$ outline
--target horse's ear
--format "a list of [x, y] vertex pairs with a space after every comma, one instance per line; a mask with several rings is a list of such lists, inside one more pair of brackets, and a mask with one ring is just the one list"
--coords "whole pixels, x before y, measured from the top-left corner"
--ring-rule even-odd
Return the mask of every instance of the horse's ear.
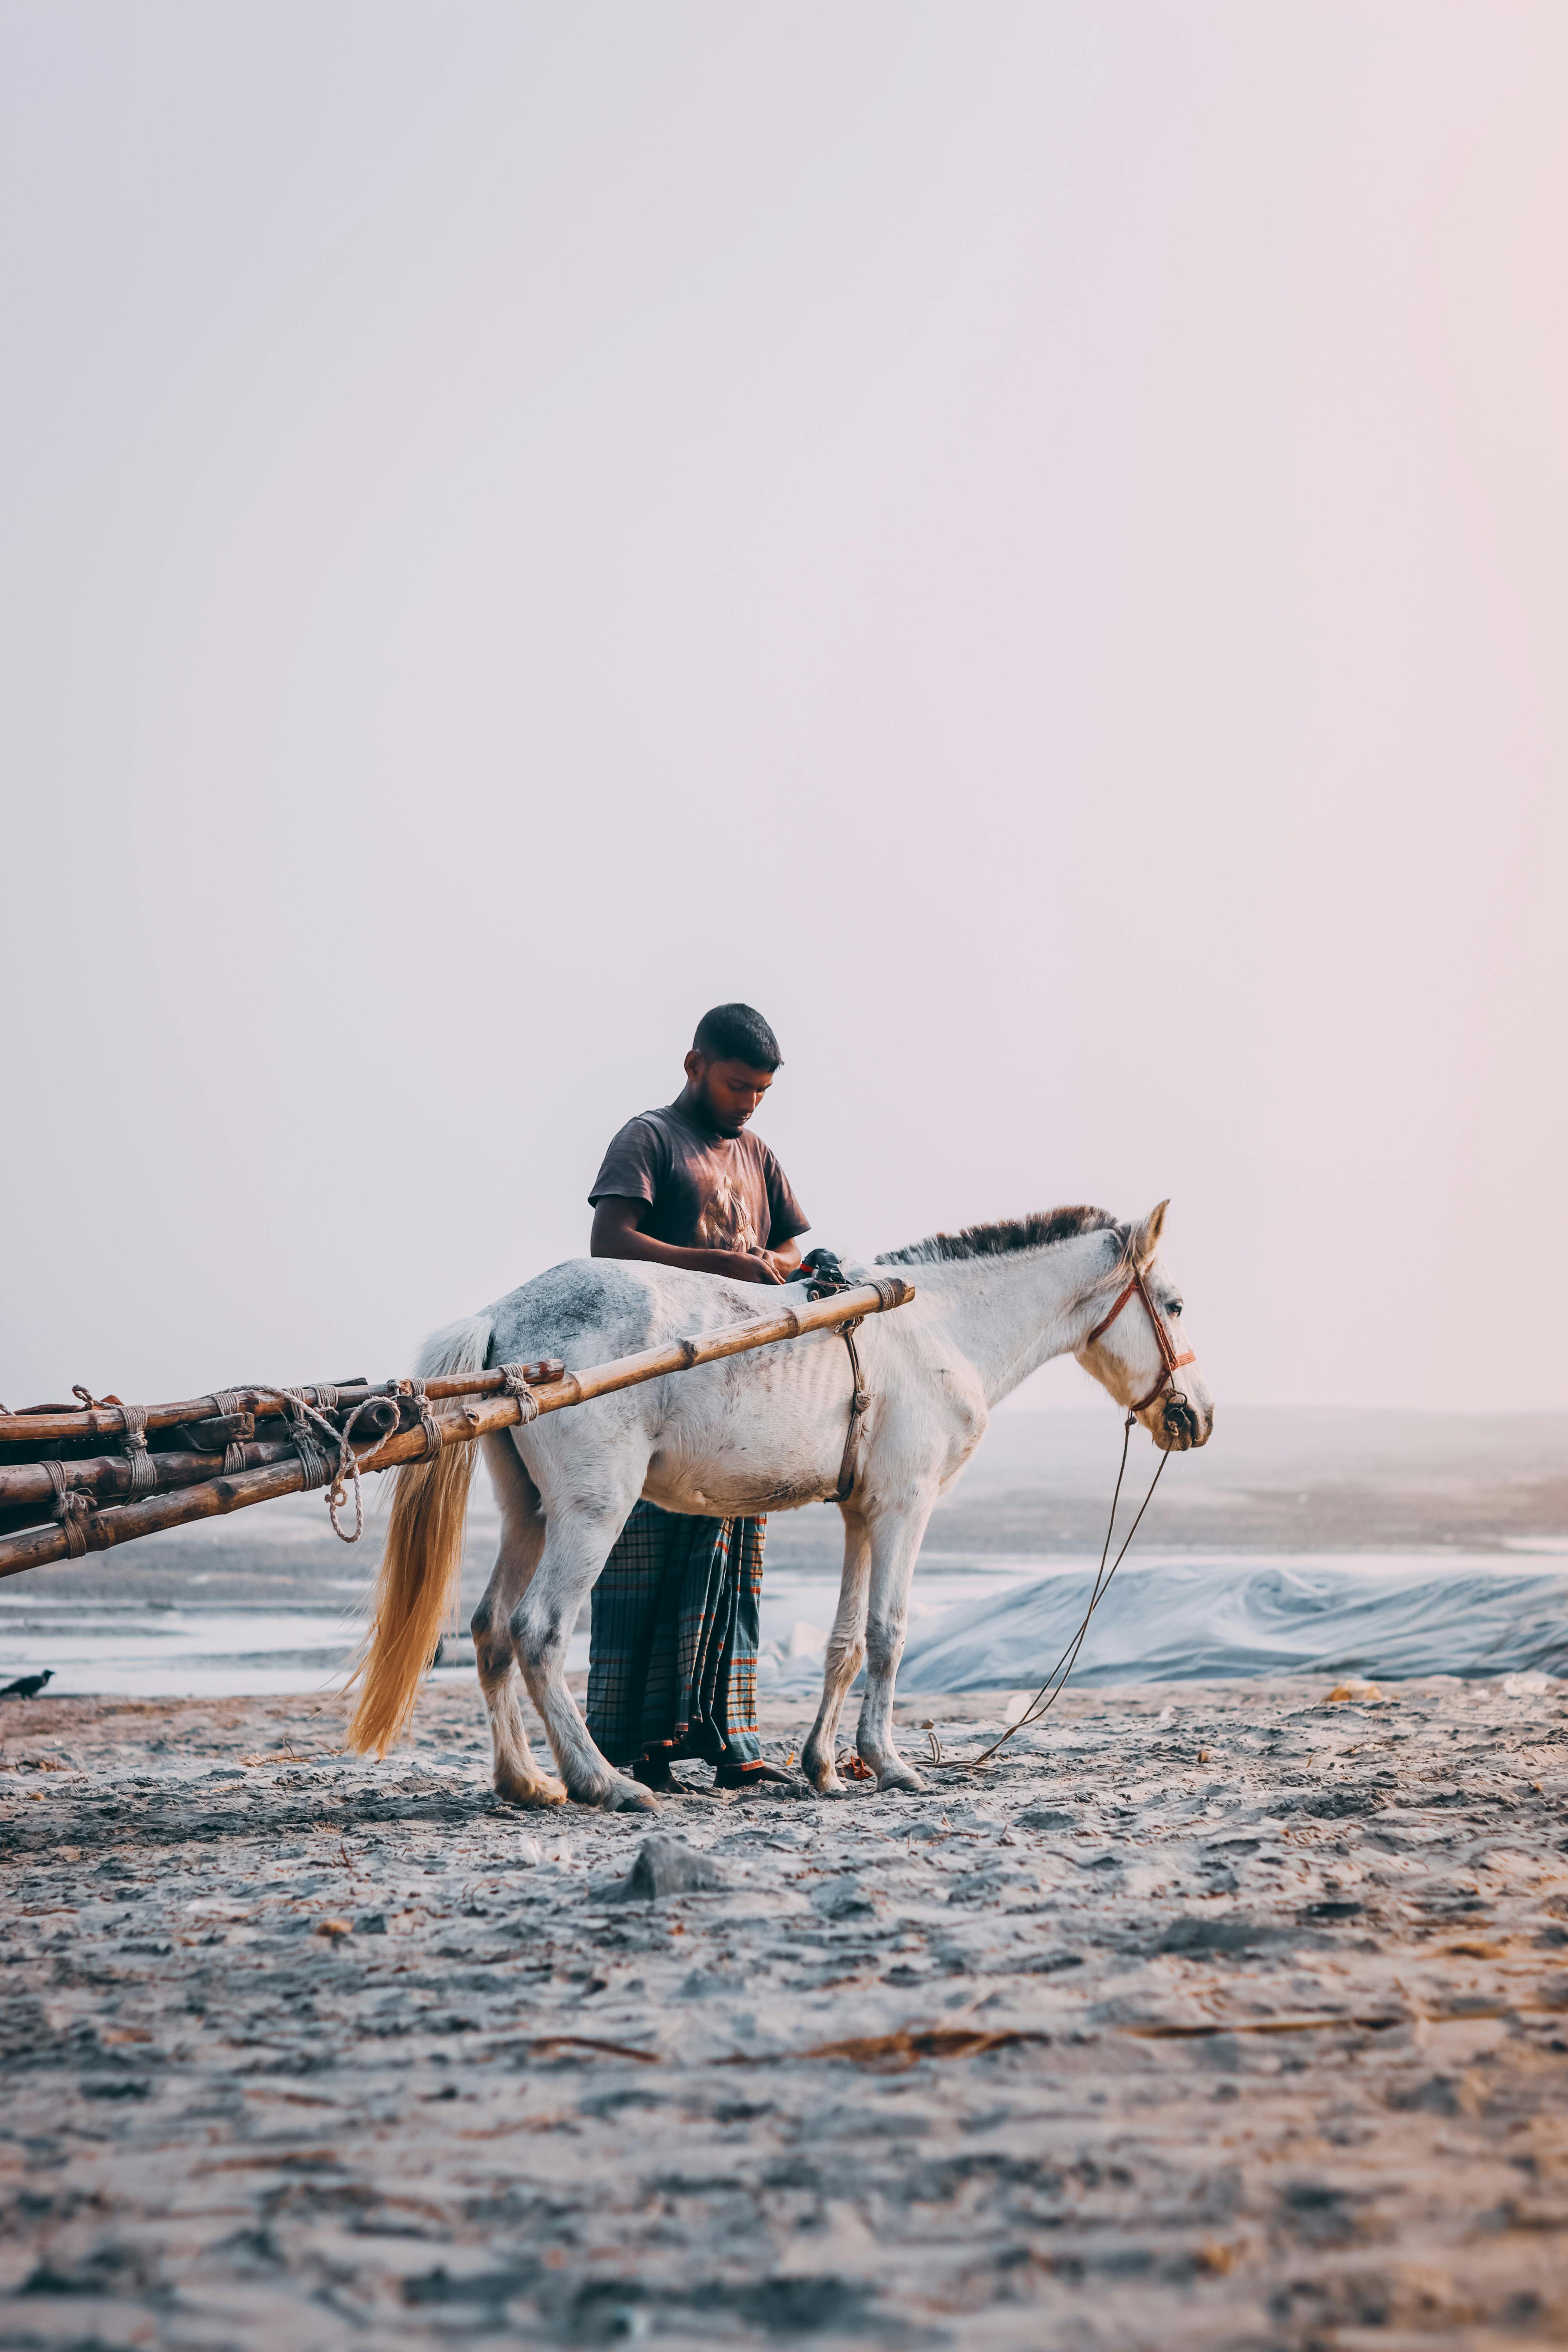
[[1128, 1263], [1140, 1271], [1145, 1270], [1157, 1253], [1161, 1240], [1166, 1210], [1169, 1204], [1168, 1200], [1161, 1202], [1142, 1220], [1132, 1227], [1124, 1254]]

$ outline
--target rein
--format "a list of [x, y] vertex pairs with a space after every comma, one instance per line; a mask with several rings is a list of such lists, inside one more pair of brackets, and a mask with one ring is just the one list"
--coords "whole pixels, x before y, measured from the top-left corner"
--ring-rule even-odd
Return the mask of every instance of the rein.
[[[1147, 1491], [1113, 1562], [1107, 1569], [1131, 1433], [1138, 1413], [1148, 1408], [1173, 1381], [1175, 1371], [1195, 1360], [1195, 1350], [1179, 1354], [1141, 1270], [1136, 1270], [1104, 1318], [1088, 1334], [1083, 1345], [1090, 1345], [1109, 1328], [1135, 1294], [1142, 1298], [1155, 1334], [1163, 1363], [1162, 1375], [1145, 1397], [1128, 1409], [1123, 1425], [1122, 1446], [1102, 1550], [1090, 1596], [1079, 1626], [1041, 1688], [1019, 1717], [975, 1758], [964, 1759], [943, 1757], [934, 1731], [931, 1735], [933, 1768], [958, 1771], [980, 1769], [1018, 1731], [1042, 1720], [1069, 1679], [1095, 1611], [1107, 1591], [1149, 1506], [1170, 1454], [1163, 1448]], [[1164, 1417], [1168, 1425], [1187, 1404], [1184, 1395], [1172, 1385]]]

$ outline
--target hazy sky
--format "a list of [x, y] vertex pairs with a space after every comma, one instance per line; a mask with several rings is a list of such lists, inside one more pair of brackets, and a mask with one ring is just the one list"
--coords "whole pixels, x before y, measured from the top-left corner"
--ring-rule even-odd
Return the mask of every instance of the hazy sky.
[[1131, 1214], [1172, 1195], [1168, 1251], [1218, 1401], [1493, 1407], [1568, 1403], [1563, 1085], [1568, 358], [1568, 14], [1560, 2], [1047, 5], [437, 0], [8, 5], [0, 16], [5, 1084], [0, 1396], [12, 1405], [87, 1384], [136, 1397], [407, 1369], [419, 1335], [586, 1245], [588, 1183], [612, 1129], [675, 1090], [695, 1015], [736, 995], [769, 1014], [788, 1057], [763, 1120], [825, 1243], [868, 1253], [959, 1222], [1084, 1199]]

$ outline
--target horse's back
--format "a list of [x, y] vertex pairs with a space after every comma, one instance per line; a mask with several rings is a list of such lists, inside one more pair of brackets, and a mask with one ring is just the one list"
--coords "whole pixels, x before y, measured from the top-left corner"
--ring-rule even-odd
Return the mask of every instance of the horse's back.
[[767, 1294], [725, 1278], [637, 1261], [578, 1258], [558, 1264], [506, 1296], [488, 1310], [492, 1328], [489, 1363], [531, 1361], [556, 1356], [574, 1370], [655, 1346], [681, 1336], [728, 1326], [761, 1312]]

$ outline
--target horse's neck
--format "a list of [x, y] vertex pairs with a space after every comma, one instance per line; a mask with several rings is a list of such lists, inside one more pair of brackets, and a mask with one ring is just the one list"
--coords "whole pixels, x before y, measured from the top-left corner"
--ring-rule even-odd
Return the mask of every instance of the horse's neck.
[[940, 1301], [944, 1320], [980, 1376], [988, 1404], [994, 1406], [1041, 1364], [1080, 1345], [1087, 1330], [1086, 1304], [1098, 1280], [1108, 1271], [1114, 1246], [1109, 1233], [1099, 1231], [1034, 1251], [1006, 1255], [945, 1261], [917, 1269], [918, 1286]]

